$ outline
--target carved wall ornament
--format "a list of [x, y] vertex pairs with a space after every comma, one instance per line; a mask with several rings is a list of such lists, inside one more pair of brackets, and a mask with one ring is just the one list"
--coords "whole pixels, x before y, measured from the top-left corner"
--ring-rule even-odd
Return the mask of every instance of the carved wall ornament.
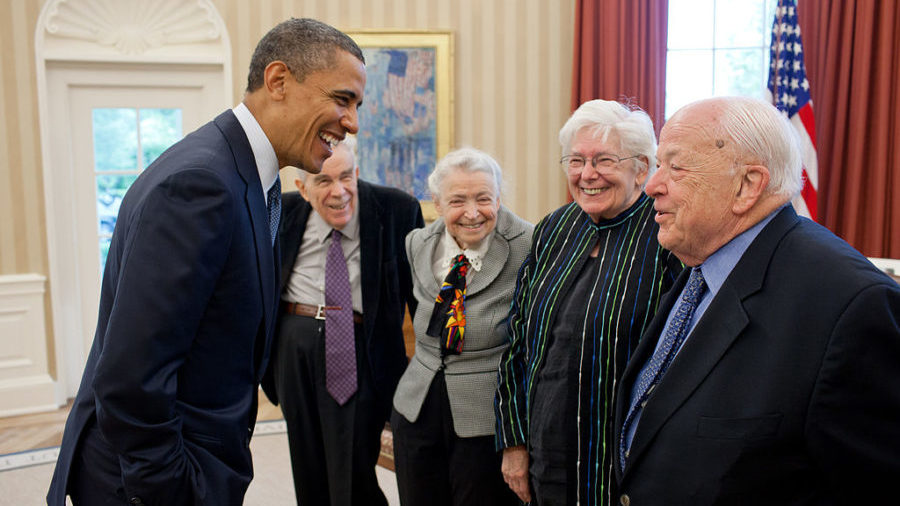
[[222, 36], [215, 9], [208, 0], [52, 0], [44, 26], [49, 36], [76, 39], [113, 47], [123, 54], [141, 54], [150, 49], [173, 45], [215, 41]]

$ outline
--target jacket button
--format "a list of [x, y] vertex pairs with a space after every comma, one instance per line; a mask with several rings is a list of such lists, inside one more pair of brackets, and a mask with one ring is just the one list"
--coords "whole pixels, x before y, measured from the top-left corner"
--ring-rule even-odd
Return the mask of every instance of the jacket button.
[[133, 505], [134, 506], [144, 506], [144, 503], [140, 497], [136, 496], [129, 498], [129, 504]]
[[619, 502], [621, 506], [629, 506], [630, 504], [630, 497], [626, 494], [622, 494], [619, 499]]

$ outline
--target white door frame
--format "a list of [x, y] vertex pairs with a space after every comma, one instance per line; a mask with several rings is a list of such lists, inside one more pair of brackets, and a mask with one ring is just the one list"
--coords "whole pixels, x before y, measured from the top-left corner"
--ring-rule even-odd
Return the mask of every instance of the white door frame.
[[[39, 17], [35, 35], [35, 45], [49, 269], [49, 286], [55, 347], [56, 379], [54, 395], [59, 406], [76, 393], [94, 331], [86, 332], [85, 305], [91, 305], [95, 313], [97, 301], [82, 300], [87, 283], [98, 283], [97, 279], [85, 280], [79, 273], [76, 245], [76, 173], [73, 161], [73, 135], [69, 133], [72, 87], [135, 86], [198, 86], [204, 88], [202, 109], [210, 119], [217, 113], [232, 105], [231, 48], [224, 22], [210, 0], [186, 0], [176, 10], [168, 0], [142, 0], [138, 2], [99, 2], [95, 0], [48, 0]], [[125, 21], [129, 26], [128, 32], [117, 30]], [[47, 336], [29, 336], [46, 343]], [[184, 123], [187, 133], [197, 126]]]

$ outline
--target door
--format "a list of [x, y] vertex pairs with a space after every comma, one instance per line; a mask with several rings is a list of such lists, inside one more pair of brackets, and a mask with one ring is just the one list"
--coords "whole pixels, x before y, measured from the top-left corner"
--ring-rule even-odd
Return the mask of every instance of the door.
[[65, 68], [51, 73], [51, 83], [57, 83], [59, 105], [69, 114], [54, 126], [60, 146], [70, 153], [69, 174], [61, 174], [71, 190], [71, 243], [59, 245], [71, 249], [75, 289], [79, 299], [72, 309], [77, 312], [78, 329], [66, 341], [67, 389], [70, 396], [76, 392], [85, 358], [92, 342], [97, 321], [100, 285], [110, 240], [121, 201], [130, 184], [168, 147], [222, 111], [221, 74], [203, 68], [146, 66], [139, 65], [124, 68], [106, 69]]

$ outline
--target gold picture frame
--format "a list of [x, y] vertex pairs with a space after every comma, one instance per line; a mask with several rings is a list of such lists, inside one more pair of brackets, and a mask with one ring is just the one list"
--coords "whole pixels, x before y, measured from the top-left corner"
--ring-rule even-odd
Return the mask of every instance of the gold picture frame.
[[[436, 161], [448, 153], [453, 142], [453, 33], [448, 31], [399, 31], [366, 30], [346, 32], [365, 51], [367, 62], [367, 87], [361, 114], [359, 139], [361, 176], [373, 182], [398, 187], [415, 195], [420, 201], [426, 221], [432, 221], [438, 217], [427, 191], [424, 181]], [[392, 100], [396, 102], [394, 110], [390, 111]]]

